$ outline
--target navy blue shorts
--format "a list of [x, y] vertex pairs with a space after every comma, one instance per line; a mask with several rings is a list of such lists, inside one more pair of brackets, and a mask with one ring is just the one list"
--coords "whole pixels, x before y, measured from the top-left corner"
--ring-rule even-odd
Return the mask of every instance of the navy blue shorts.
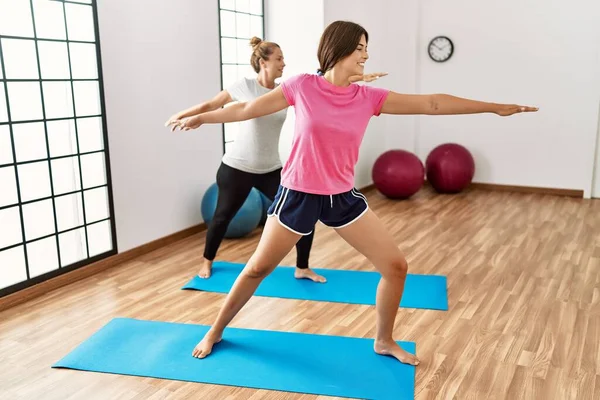
[[283, 226], [295, 233], [308, 236], [313, 230], [318, 220], [332, 228], [341, 228], [354, 222], [368, 210], [368, 204], [365, 196], [356, 189], [344, 193], [332, 195], [319, 195], [306, 193], [289, 189], [280, 185], [273, 202], [268, 210], [268, 217], [275, 216]]

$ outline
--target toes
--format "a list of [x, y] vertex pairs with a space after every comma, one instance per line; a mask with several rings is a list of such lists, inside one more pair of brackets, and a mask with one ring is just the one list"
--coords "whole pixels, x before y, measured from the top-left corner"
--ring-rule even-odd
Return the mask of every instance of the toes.
[[202, 350], [204, 349], [195, 348], [192, 354], [193, 356], [193, 357], [201, 359], [204, 358], [209, 354], [210, 354], [210, 351]]
[[411, 364], [415, 366], [419, 365], [420, 364], [420, 360], [415, 356], [411, 357]]

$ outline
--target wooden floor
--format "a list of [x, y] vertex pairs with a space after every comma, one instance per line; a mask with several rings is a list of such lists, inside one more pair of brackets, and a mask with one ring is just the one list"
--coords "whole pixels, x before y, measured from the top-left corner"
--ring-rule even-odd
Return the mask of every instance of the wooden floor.
[[[450, 311], [445, 312], [426, 310], [398, 309], [395, 339], [415, 341], [422, 362], [416, 373], [416, 399], [600, 399], [600, 202], [560, 197], [475, 190], [455, 196], [439, 196], [424, 188], [413, 200], [392, 202], [373, 191], [368, 193], [371, 207], [379, 214], [407, 256], [411, 273], [445, 274], [448, 278]], [[196, 272], [205, 239], [203, 233], [0, 313], [0, 399], [183, 399], [313, 399], [326, 397], [55, 369], [49, 367], [115, 316], [188, 323], [212, 324], [224, 295], [178, 290]], [[254, 297], [230, 326], [372, 338], [374, 334], [375, 307]], [[311, 261], [313, 267], [373, 270], [366, 260], [338, 237], [334, 231], [318, 225]], [[257, 230], [250, 238], [225, 242], [218, 258], [244, 263], [254, 249], [260, 234]], [[294, 251], [285, 258], [284, 265], [294, 265]]]

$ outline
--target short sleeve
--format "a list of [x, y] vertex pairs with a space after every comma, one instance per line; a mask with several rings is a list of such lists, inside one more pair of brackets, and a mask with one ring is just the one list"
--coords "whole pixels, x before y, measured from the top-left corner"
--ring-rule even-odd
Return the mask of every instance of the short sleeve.
[[379, 116], [384, 103], [387, 98], [390, 91], [387, 89], [370, 86], [364, 86], [367, 97], [373, 109], [373, 116]]
[[280, 86], [285, 97], [289, 105], [291, 106], [295, 105], [295, 100], [297, 95], [300, 91], [302, 84], [306, 78], [307, 74], [300, 74], [292, 77], [282, 82]]
[[247, 89], [248, 91], [246, 80], [243, 78], [238, 80], [225, 89], [230, 94], [231, 98], [235, 101], [243, 101], [242, 99], [246, 98]]

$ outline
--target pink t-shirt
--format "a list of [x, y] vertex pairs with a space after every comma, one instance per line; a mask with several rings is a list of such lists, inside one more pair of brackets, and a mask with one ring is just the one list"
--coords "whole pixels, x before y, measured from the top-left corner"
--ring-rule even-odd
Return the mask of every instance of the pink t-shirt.
[[309, 74], [299, 74], [285, 81], [280, 85], [288, 104], [295, 107], [295, 129], [290, 156], [283, 167], [281, 183], [286, 188], [307, 193], [329, 195], [346, 192], [354, 188], [354, 169], [358, 159], [359, 149], [367, 126], [372, 116], [378, 116], [389, 90], [364, 85], [352, 84], [346, 87], [335, 86], [321, 76]]

